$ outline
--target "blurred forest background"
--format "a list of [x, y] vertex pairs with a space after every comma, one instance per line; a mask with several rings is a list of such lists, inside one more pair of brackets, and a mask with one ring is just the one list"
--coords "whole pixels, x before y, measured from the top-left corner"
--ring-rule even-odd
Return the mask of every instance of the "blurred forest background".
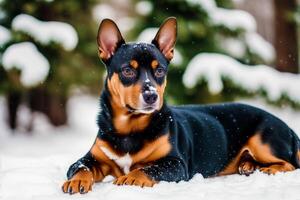
[[[56, 126], [65, 125], [68, 119], [66, 107], [69, 98], [75, 93], [87, 93], [99, 96], [103, 83], [105, 69], [97, 54], [96, 36], [99, 23], [103, 18], [110, 18], [116, 21], [126, 41], [151, 41], [157, 29], [164, 19], [170, 16], [177, 17], [179, 25], [178, 39], [175, 51], [175, 57], [170, 66], [166, 99], [172, 104], [195, 103], [206, 103], [230, 101], [243, 97], [252, 98], [260, 97], [277, 106], [290, 106], [298, 110], [300, 106], [299, 45], [300, 4], [295, 0], [166, 0], [159, 1], [114, 0], [0, 0], [0, 96], [5, 97], [7, 110], [7, 122], [12, 130], [17, 128], [18, 107], [25, 104], [32, 112], [41, 112], [47, 115], [52, 124]], [[32, 129], [30, 124], [28, 130]]]

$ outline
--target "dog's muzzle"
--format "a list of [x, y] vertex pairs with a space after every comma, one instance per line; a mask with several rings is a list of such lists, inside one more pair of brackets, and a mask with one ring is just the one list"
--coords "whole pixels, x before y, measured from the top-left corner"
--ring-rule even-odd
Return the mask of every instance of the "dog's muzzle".
[[156, 88], [151, 85], [150, 83], [147, 83], [143, 86], [142, 93], [144, 103], [150, 106], [154, 105], [157, 101], [158, 100], [158, 96]]

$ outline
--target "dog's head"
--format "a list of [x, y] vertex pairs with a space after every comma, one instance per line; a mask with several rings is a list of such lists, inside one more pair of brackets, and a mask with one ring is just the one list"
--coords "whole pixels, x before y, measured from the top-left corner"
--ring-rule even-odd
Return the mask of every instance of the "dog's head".
[[98, 33], [97, 40], [100, 57], [106, 66], [108, 75], [107, 80], [107, 87], [112, 97], [115, 104], [124, 108], [133, 113], [144, 114], [148, 114], [160, 109], [163, 104], [163, 95], [166, 84], [166, 78], [169, 61], [173, 58], [177, 32], [177, 23], [175, 18], [168, 18], [161, 26], [151, 44], [143, 43], [125, 43], [125, 42], [116, 24], [111, 19], [105, 19], [101, 22]]

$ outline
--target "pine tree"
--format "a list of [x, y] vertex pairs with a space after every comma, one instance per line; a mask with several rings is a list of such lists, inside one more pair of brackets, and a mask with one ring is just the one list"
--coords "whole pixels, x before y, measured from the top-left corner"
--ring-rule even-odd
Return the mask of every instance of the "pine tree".
[[84, 87], [89, 85], [88, 91], [98, 92], [104, 67], [102, 67], [97, 55], [97, 49], [95, 43], [97, 28], [98, 24], [92, 19], [91, 10], [97, 2], [96, 0], [62, 1], [20, 0], [5, 0], [1, 2], [0, 7], [4, 14], [0, 19], [0, 24], [5, 27], [11, 30], [11, 24], [13, 19], [20, 14], [28, 14], [42, 21], [60, 21], [68, 23], [74, 27], [78, 34], [79, 42], [76, 48], [72, 51], [65, 51], [60, 45], [53, 43], [46, 45], [42, 44], [29, 35], [25, 33], [12, 30], [12, 39], [6, 44], [0, 47], [0, 54], [4, 52], [10, 45], [25, 41], [29, 41], [35, 44], [40, 52], [47, 58], [51, 66], [50, 72], [45, 82], [35, 87], [28, 88], [21, 85], [18, 80], [15, 84], [12, 77], [15, 73], [11, 71], [7, 72], [3, 69], [0, 59], [0, 93], [4, 93], [8, 99], [10, 111], [10, 126], [15, 129], [16, 125], [15, 122], [17, 108], [24, 96], [32, 110], [43, 111], [54, 125], [64, 125], [67, 121], [66, 104], [72, 87]]
[[[182, 56], [183, 62], [178, 66], [171, 65], [169, 69], [168, 79], [169, 85], [167, 88], [168, 99], [177, 104], [186, 103], [205, 103], [225, 101], [232, 101], [238, 96], [252, 96], [256, 94], [237, 87], [229, 78], [223, 77], [224, 90], [218, 94], [212, 94], [207, 87], [207, 81], [205, 80], [197, 84], [195, 88], [189, 89], [184, 86], [181, 80], [186, 67], [193, 57], [200, 53], [205, 52], [221, 53], [232, 57], [240, 62], [248, 65], [265, 64], [273, 64], [275, 57], [275, 52], [274, 48], [256, 33], [256, 24], [254, 18], [249, 14], [243, 11], [238, 11], [233, 8], [233, 3], [229, 0], [190, 0], [178, 1], [166, 0], [164, 1], [143, 1], [150, 3], [152, 8], [150, 12], [143, 15], [138, 23], [139, 25], [134, 32], [135, 35], [149, 27], [158, 27], [164, 19], [170, 16], [177, 16], [178, 24], [178, 38], [176, 48]], [[255, 46], [254, 42], [260, 42], [259, 47]], [[268, 98], [261, 90], [261, 96]], [[294, 104], [291, 100], [287, 102]], [[137, 0], [137, 5], [141, 2]], [[217, 9], [220, 12], [216, 13]], [[142, 11], [137, 13], [143, 13]]]

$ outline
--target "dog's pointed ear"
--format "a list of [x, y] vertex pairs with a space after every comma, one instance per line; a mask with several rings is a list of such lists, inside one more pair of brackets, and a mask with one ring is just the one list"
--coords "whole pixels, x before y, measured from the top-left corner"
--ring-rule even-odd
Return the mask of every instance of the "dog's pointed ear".
[[97, 40], [99, 53], [100, 58], [104, 61], [106, 61], [110, 58], [111, 58], [119, 46], [125, 42], [117, 26], [112, 20], [108, 19], [104, 19], [101, 23], [98, 30]]
[[168, 17], [160, 27], [155, 37], [152, 41], [152, 44], [156, 45], [159, 49], [169, 61], [173, 58], [174, 54], [174, 47], [176, 42], [177, 32], [177, 21], [175, 17]]

